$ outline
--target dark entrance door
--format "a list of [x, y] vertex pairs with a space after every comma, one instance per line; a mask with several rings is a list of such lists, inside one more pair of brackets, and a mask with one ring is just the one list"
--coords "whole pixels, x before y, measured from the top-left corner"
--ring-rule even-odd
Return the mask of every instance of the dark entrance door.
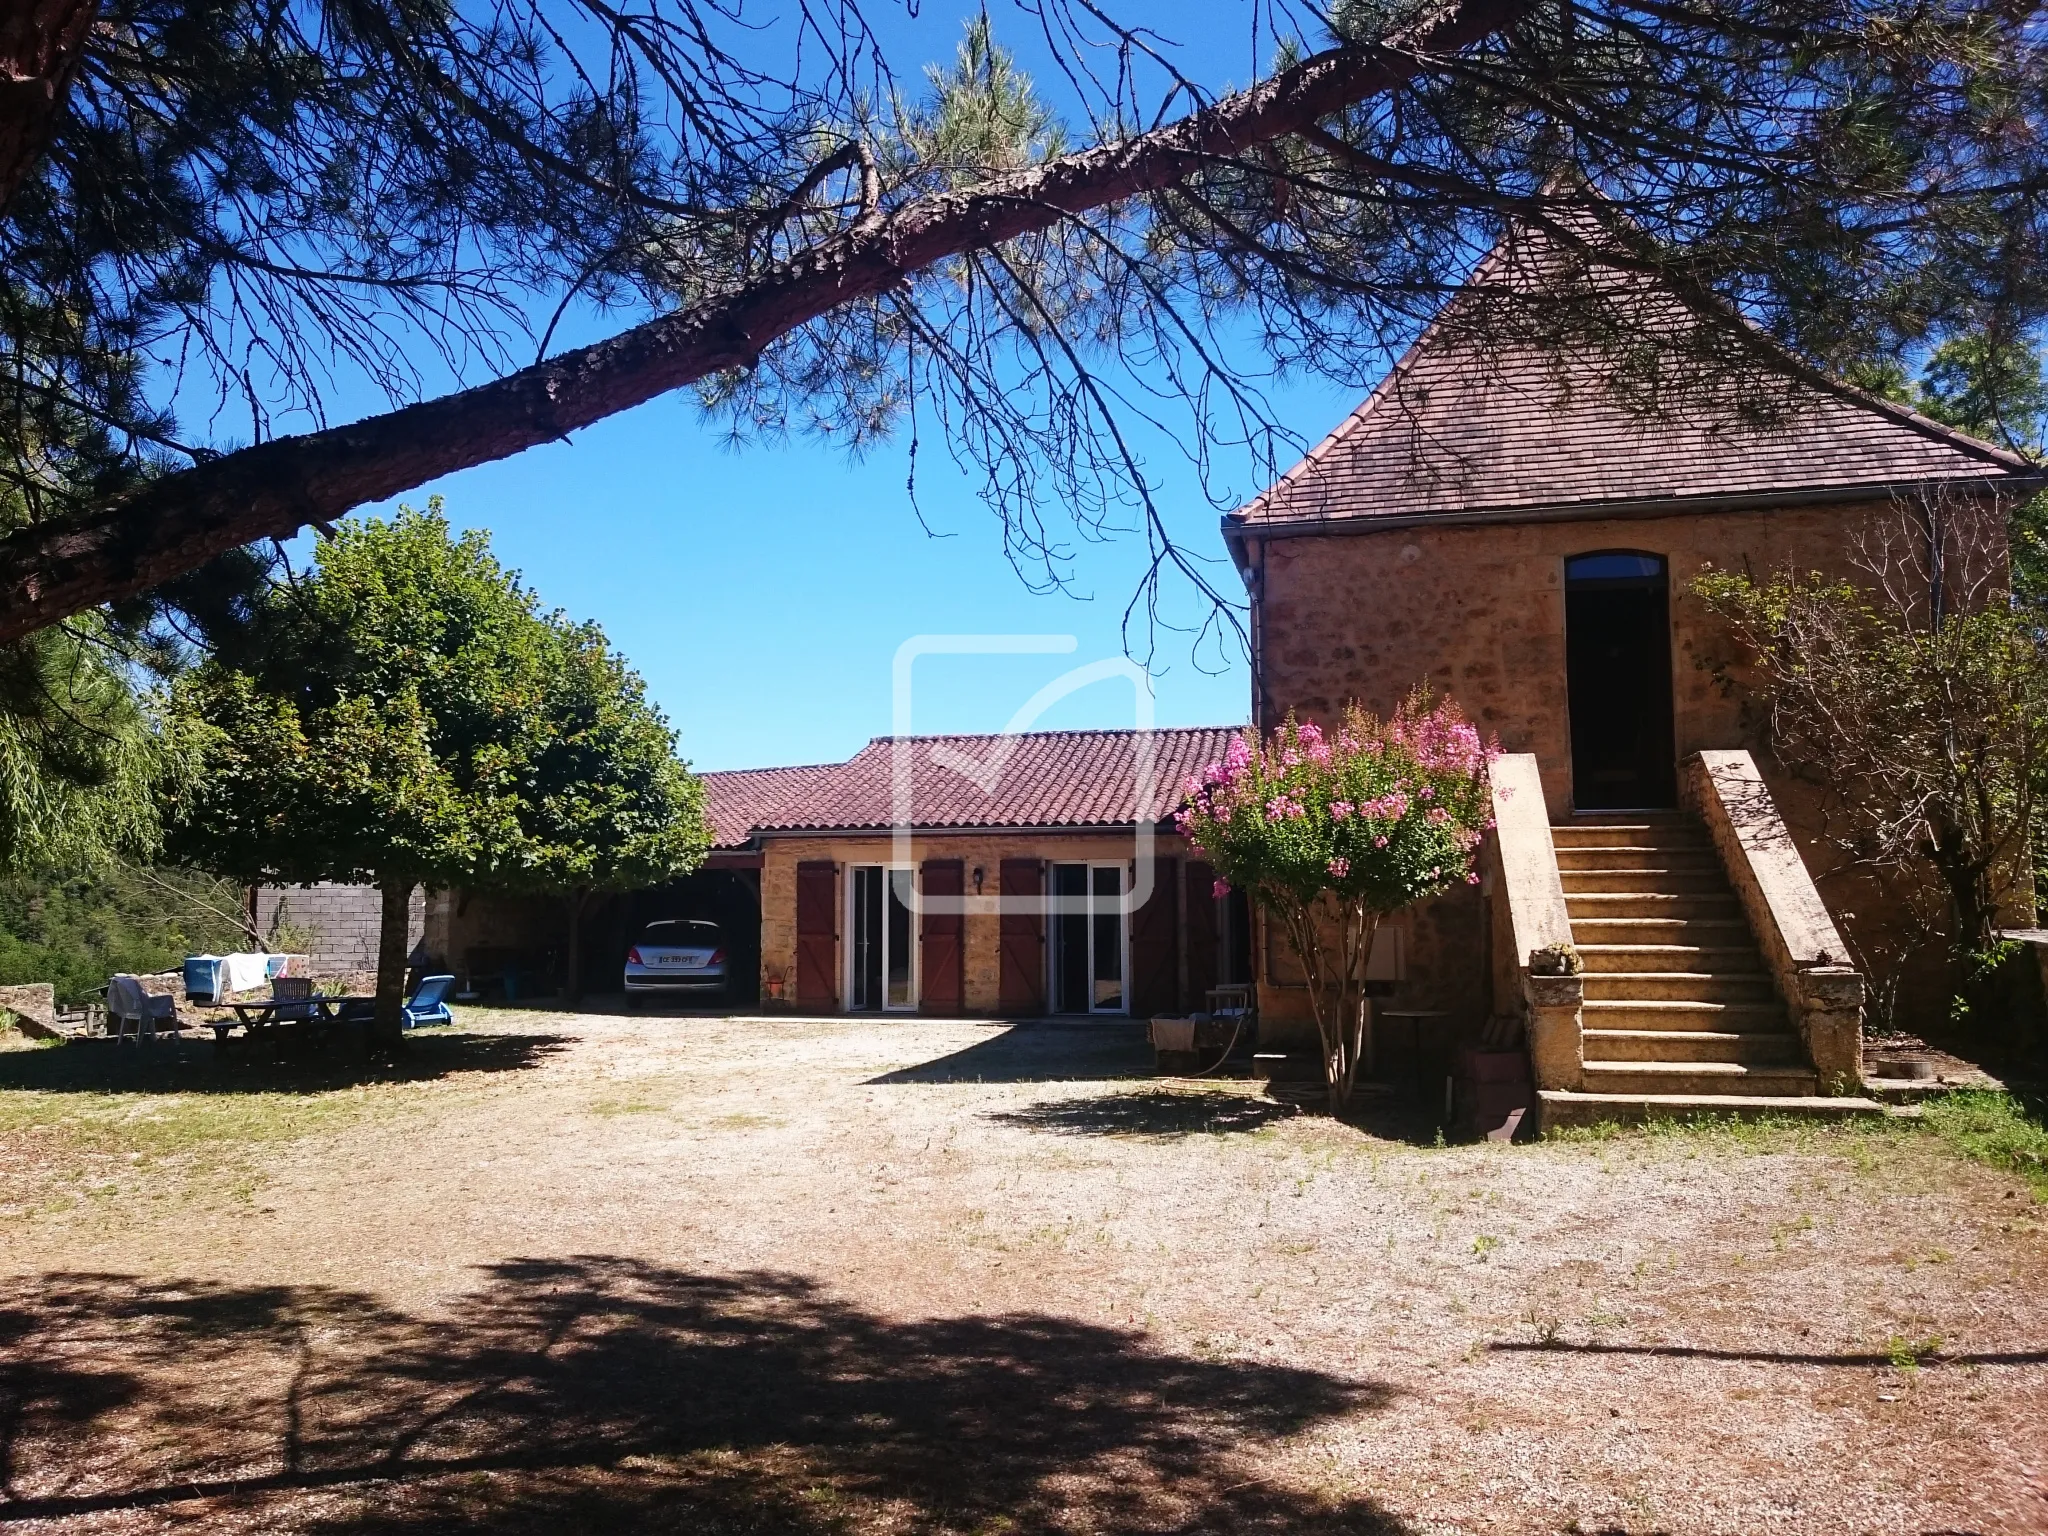
[[1572, 556], [1566, 563], [1567, 682], [1571, 732], [1573, 801], [1581, 811], [1668, 808], [1676, 804], [1667, 564], [1661, 555], [1614, 551]]

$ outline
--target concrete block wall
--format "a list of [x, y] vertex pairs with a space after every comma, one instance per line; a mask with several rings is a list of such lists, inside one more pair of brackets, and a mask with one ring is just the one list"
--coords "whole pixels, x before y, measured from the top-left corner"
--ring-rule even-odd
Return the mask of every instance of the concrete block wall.
[[[257, 926], [268, 942], [280, 922], [312, 935], [303, 947], [315, 972], [375, 971], [381, 920], [381, 895], [370, 885], [322, 883], [309, 886], [258, 887], [256, 906]], [[426, 895], [423, 889], [414, 890], [408, 925], [407, 952], [414, 950], [424, 937], [426, 925]]]

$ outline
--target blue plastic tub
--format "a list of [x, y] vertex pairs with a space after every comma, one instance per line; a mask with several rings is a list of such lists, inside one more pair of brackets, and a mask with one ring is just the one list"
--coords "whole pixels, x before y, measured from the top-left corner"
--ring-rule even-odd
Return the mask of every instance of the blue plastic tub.
[[183, 967], [183, 981], [189, 999], [199, 1002], [210, 1002], [216, 997], [219, 986], [222, 958], [214, 955], [186, 956]]

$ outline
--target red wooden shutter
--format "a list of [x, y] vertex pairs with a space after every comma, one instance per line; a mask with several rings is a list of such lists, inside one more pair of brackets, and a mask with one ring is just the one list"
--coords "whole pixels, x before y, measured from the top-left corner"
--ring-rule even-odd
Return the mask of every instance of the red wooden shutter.
[[1178, 1000], [1178, 948], [1177, 939], [1179, 860], [1171, 858], [1155, 860], [1153, 889], [1146, 903], [1133, 914], [1131, 953], [1132, 965], [1130, 1012], [1139, 1017], [1174, 1011]]
[[[1005, 859], [1000, 862], [999, 887], [1005, 909], [999, 918], [999, 1010], [1006, 1015], [1036, 1016], [1045, 1012], [1045, 965], [1042, 867], [1036, 859]], [[1031, 902], [1031, 910], [1012, 912], [1010, 906]]]
[[[956, 1014], [964, 1010], [964, 914], [956, 911], [927, 911], [922, 915], [921, 938], [920, 1012]], [[964, 864], [963, 860], [924, 860], [921, 869], [922, 895], [945, 899], [948, 906], [964, 895]]]
[[796, 1003], [829, 1009], [837, 1006], [835, 909], [836, 903], [836, 865], [830, 861], [802, 861], [796, 867]]
[[1219, 962], [1218, 905], [1213, 894], [1215, 869], [1207, 862], [1191, 861], [1185, 867], [1186, 926], [1188, 953], [1187, 972], [1191, 996], [1186, 1002], [1192, 1010], [1206, 1010], [1208, 990], [1220, 982]]

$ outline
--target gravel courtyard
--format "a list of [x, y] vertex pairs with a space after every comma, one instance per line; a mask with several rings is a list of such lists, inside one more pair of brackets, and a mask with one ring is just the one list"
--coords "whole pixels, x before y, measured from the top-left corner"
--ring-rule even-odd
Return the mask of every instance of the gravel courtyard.
[[1444, 1146], [1399, 1118], [1358, 1128], [1289, 1112], [1246, 1083], [1160, 1081], [1131, 1028], [706, 1019], [466, 1011], [457, 1029], [419, 1036], [397, 1072], [214, 1060], [207, 1045], [0, 1051], [0, 1526], [25, 1531], [541, 1532], [1811, 1532], [2048, 1531], [2048, 1212], [2023, 1184], [1908, 1130], [1633, 1135], [1541, 1145]]

